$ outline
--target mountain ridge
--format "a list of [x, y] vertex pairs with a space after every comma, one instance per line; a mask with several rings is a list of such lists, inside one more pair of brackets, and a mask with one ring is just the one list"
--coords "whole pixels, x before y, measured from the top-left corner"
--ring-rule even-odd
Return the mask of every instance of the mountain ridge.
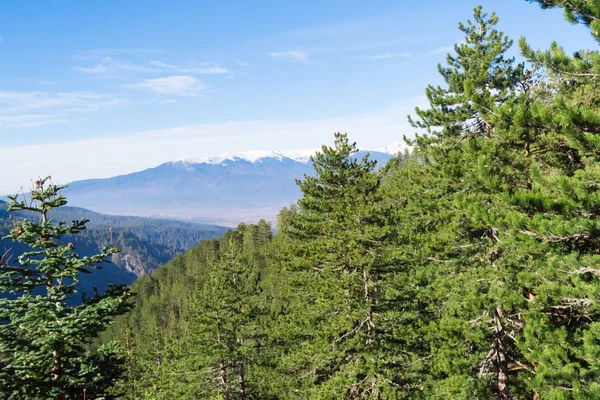
[[[223, 162], [230, 161], [244, 160], [251, 162], [261, 162], [265, 158], [273, 158], [281, 161], [284, 158], [288, 158], [298, 162], [305, 163], [309, 162], [310, 157], [321, 149], [313, 149], [281, 150], [265, 151], [267, 150], [254, 150], [239, 152], [227, 152], [214, 156], [199, 157], [185, 156], [170, 162], [173, 163], [196, 164], [219, 164]], [[378, 148], [361, 150], [357, 153], [372, 152], [388, 154], [394, 156], [408, 148], [403, 142], [395, 142]]]
[[[260, 218], [274, 223], [281, 208], [296, 202], [302, 196], [295, 180], [315, 173], [310, 159], [313, 149], [289, 151], [255, 151], [236, 153], [224, 153], [219, 156], [204, 158], [184, 157], [140, 171], [108, 178], [83, 180], [70, 183], [65, 192], [70, 204], [105, 214], [174, 219], [234, 227], [241, 222], [257, 222]], [[354, 153], [353, 157], [362, 158], [367, 154], [381, 166], [406, 147], [399, 144], [392, 144], [378, 150], [364, 150]]]

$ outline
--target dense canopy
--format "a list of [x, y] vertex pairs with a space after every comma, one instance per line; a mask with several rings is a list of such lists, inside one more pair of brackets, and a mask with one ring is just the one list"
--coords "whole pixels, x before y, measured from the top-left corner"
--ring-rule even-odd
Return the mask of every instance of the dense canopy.
[[[531, 49], [524, 37], [519, 42], [522, 57], [518, 60], [507, 55], [514, 42], [497, 29], [498, 17], [477, 7], [472, 18], [458, 25], [464, 37], [438, 68], [445, 84], [425, 88], [429, 106], [417, 109], [410, 122], [417, 132], [408, 149], [381, 168], [368, 158], [353, 157], [358, 150], [346, 134], [336, 133], [332, 146], [324, 146], [312, 159], [315, 171], [297, 182], [304, 196], [297, 203], [281, 211], [275, 228], [268, 223], [242, 224], [219, 239], [206, 240], [133, 284], [130, 312], [116, 318], [97, 344], [118, 342], [122, 349], [124, 372], [103, 395], [131, 399], [600, 399], [600, 100], [599, 94], [600, 56], [596, 49], [583, 49], [570, 56], [555, 42], [547, 51]], [[600, 2], [581, 0], [537, 0], [542, 9], [562, 7], [569, 22], [585, 25], [597, 39], [600, 19]], [[1, 361], [6, 364], [13, 354], [7, 345], [16, 327], [10, 325], [0, 349]], [[4, 368], [0, 383], [12, 375], [25, 380], [22, 371]]]

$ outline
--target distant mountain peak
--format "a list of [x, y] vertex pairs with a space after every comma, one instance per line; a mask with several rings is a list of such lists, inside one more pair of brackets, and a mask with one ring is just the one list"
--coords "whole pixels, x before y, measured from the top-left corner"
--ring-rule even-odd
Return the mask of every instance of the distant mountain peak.
[[[308, 158], [316, 153], [316, 149], [289, 151], [255, 151], [239, 153], [227, 153], [216, 156], [200, 158], [187, 157], [144, 170], [110, 178], [73, 182], [69, 186], [67, 194], [70, 204], [109, 214], [170, 217], [235, 226], [240, 222], [250, 222], [262, 219], [275, 222], [280, 208], [296, 203], [302, 194], [295, 180], [314, 175], [315, 171]], [[382, 168], [404, 146], [400, 145], [390, 145], [376, 150], [363, 150], [353, 157], [361, 158], [369, 151], [371, 161], [377, 161], [376, 168]]]
[[[310, 156], [314, 155], [319, 149], [299, 149], [301, 150], [275, 151], [254, 150], [252, 151], [223, 153], [217, 156], [199, 157], [193, 157], [185, 156], [172, 162], [178, 164], [185, 166], [190, 166], [196, 164], [226, 165], [228, 161], [246, 161], [252, 163], [259, 163], [268, 158], [277, 160], [290, 159], [297, 162], [308, 163]], [[394, 143], [378, 148], [364, 151], [380, 152], [391, 155], [395, 155], [407, 148], [406, 144], [402, 142], [394, 142]]]
[[183, 165], [202, 164], [210, 164], [221, 165], [226, 164], [227, 161], [246, 161], [252, 163], [262, 162], [263, 159], [269, 158], [276, 159], [280, 161], [284, 159], [289, 159], [304, 163], [318, 150], [314, 149], [308, 150], [276, 151], [268, 151], [258, 150], [242, 152], [235, 152], [223, 153], [217, 156], [201, 157], [185, 157], [175, 160], [174, 163], [185, 164]]
[[373, 151], [375, 151], [392, 155], [396, 155], [399, 153], [403, 153], [406, 148], [407, 150], [408, 146], [403, 142], [398, 141], [372, 150]]

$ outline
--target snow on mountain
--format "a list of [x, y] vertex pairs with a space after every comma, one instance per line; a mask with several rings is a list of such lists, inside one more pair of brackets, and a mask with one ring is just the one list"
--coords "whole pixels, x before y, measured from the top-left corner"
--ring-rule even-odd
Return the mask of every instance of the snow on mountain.
[[377, 148], [372, 150], [373, 151], [379, 152], [391, 155], [396, 155], [400, 153], [403, 153], [409, 146], [405, 145], [407, 144], [403, 142], [395, 142], [385, 146]]
[[[242, 160], [252, 163], [260, 162], [267, 158], [275, 159], [281, 161], [284, 159], [290, 159], [302, 163], [308, 163], [310, 156], [314, 155], [320, 149], [300, 149], [302, 150], [279, 151], [268, 151], [258, 150], [242, 152], [235, 152], [223, 153], [217, 156], [201, 157], [193, 157], [185, 156], [172, 162], [186, 165], [201, 164], [226, 165], [226, 161], [238, 161]], [[364, 150], [364, 151], [377, 152], [393, 156], [404, 151], [407, 146], [402, 142], [394, 142], [394, 143], [375, 149]]]
[[[317, 149], [291, 151], [256, 151], [237, 153], [227, 153], [212, 157], [196, 158], [186, 157], [172, 162], [168, 162], [146, 170], [104, 179], [94, 179], [70, 183], [66, 193], [70, 204], [109, 214], [170, 217], [234, 226], [243, 221], [254, 222], [261, 218], [274, 222], [280, 209], [296, 202], [303, 195], [295, 181], [315, 172], [309, 158]], [[393, 155], [404, 148], [400, 143], [369, 151], [370, 159], [377, 161], [378, 168], [384, 166]], [[363, 150], [356, 154], [356, 158], [362, 158], [367, 151]]]
[[228, 161], [236, 161], [243, 160], [253, 163], [260, 162], [266, 158], [273, 158], [281, 161], [285, 158], [300, 162], [304, 162], [308, 161], [309, 157], [317, 151], [315, 148], [310, 150], [276, 151], [266, 151], [258, 150], [242, 152], [233, 152], [223, 153], [217, 156], [199, 157], [190, 157], [188, 156], [175, 160], [174, 163], [192, 164], [222, 164]]

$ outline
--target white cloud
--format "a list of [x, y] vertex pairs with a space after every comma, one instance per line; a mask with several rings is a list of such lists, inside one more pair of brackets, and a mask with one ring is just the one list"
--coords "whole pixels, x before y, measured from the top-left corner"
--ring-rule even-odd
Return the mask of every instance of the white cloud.
[[105, 65], [99, 65], [101, 64], [91, 67], [85, 67], [77, 66], [73, 68], [75, 71], [92, 74], [104, 74], [110, 71], [109, 67]]
[[144, 65], [123, 62], [114, 60], [112, 57], [100, 57], [97, 65], [90, 67], [84, 67], [78, 66], [74, 67], [74, 70], [81, 72], [93, 74], [104, 74], [117, 71], [140, 72], [145, 73], [154, 72], [158, 72], [161, 70]]
[[447, 46], [439, 47], [439, 48], [431, 50], [430, 53], [430, 54], [434, 54], [447, 53], [452, 52], [454, 49], [454, 45], [449, 45]]
[[168, 64], [163, 62], [154, 60], [148, 63], [160, 69], [160, 71], [164, 71], [181, 73], [194, 74], [227, 74], [232, 72], [225, 68], [217, 67], [213, 66], [211, 67], [206, 63], [202, 63], [199, 67]]
[[33, 92], [0, 92], [0, 126], [19, 127], [33, 127], [63, 123], [76, 116], [119, 104], [123, 101], [112, 95], [89, 92], [61, 92], [55, 93], [35, 91]]
[[103, 49], [93, 49], [76, 53], [76, 57], [84, 59], [96, 58], [102, 56], [118, 54], [151, 54], [162, 53], [163, 51], [158, 49], [140, 48], [107, 48]]
[[155, 73], [166, 72], [195, 75], [206, 74], [228, 74], [232, 72], [228, 69], [206, 63], [200, 63], [193, 65], [184, 65], [170, 64], [155, 60], [147, 61], [140, 63], [131, 63], [116, 60], [108, 56], [101, 57], [92, 57], [93, 60], [97, 61], [97, 64], [92, 66], [76, 66], [72, 69], [79, 72], [98, 75], [115, 74], [119, 72], [124, 73], [130, 72], [141, 73]]
[[0, 115], [0, 126], [4, 125], [16, 128], [24, 128], [44, 126], [68, 122], [63, 117], [59, 115], [45, 114], [22, 114], [20, 115], [14, 115], [4, 116]]
[[281, 59], [285, 59], [297, 61], [306, 62], [308, 61], [307, 55], [308, 54], [304, 51], [295, 50], [295, 51], [273, 52], [269, 53], [270, 56], [274, 58]]
[[153, 68], [143, 65], [135, 64], [124, 62], [117, 61], [110, 57], [105, 57], [100, 60], [110, 68], [115, 69], [128, 71], [135, 72], [156, 72], [157, 70]]
[[240, 66], [249, 66], [250, 64], [250, 63], [245, 61], [239, 60], [235, 60], [235, 63]]
[[201, 93], [206, 90], [206, 87], [199, 81], [195, 78], [190, 76], [171, 76], [169, 77], [153, 79], [148, 79], [136, 84], [125, 85], [125, 87], [134, 88], [144, 88], [158, 93], [165, 94], [183, 96], [197, 96]]
[[454, 48], [454, 45], [450, 45], [437, 48], [429, 51], [417, 53], [405, 52], [399, 52], [395, 53], [391, 52], [381, 54], [371, 55], [366, 55], [350, 56], [346, 58], [350, 59], [363, 59], [382, 60], [396, 58], [401, 58], [416, 59], [423, 56], [432, 55], [451, 52]]
[[117, 101], [113, 96], [91, 92], [63, 92], [53, 93], [36, 91], [34, 92], [0, 92], [0, 113], [5, 113], [13, 111], [19, 111], [33, 109], [44, 109], [55, 108], [72, 111], [94, 111], [102, 106], [115, 104]]
[[[108, 177], [140, 170], [187, 155], [197, 157], [216, 155], [225, 152], [239, 152], [253, 149], [274, 150], [287, 150], [315, 148], [332, 143], [334, 131], [348, 132], [350, 138], [363, 148], [376, 148], [402, 139], [403, 134], [410, 136], [415, 130], [407, 123], [406, 115], [413, 112], [415, 106], [424, 106], [427, 102], [425, 98], [420, 97], [373, 112], [317, 120], [297, 121], [238, 121], [222, 123], [201, 124], [73, 142], [42, 145], [28, 145], [9, 148], [0, 148], [0, 159], [6, 165], [11, 165], [11, 172], [0, 181], [0, 193], [14, 193], [33, 178], [42, 175], [51, 175], [59, 184], [82, 179]], [[87, 154], [91, 151], [105, 156], [95, 158], [93, 163], [81, 163], [70, 154]]]

